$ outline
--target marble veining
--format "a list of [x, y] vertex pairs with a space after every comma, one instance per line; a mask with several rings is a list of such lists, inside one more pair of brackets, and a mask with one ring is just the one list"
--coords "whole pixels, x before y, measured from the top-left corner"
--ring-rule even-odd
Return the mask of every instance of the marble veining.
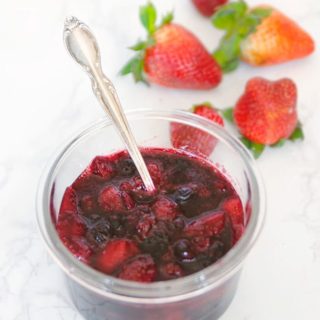
[[[35, 197], [39, 177], [45, 164], [52, 156], [57, 148], [76, 132], [103, 115], [91, 91], [90, 83], [82, 71], [70, 58], [64, 47], [62, 39], [63, 23], [67, 16], [74, 15], [89, 25], [99, 41], [103, 68], [116, 87], [125, 110], [137, 108], [173, 108], [188, 109], [194, 103], [209, 101], [221, 108], [233, 105], [243, 90], [246, 80], [257, 75], [273, 79], [289, 77], [295, 81], [299, 89], [299, 114], [304, 127], [306, 138], [302, 143], [288, 143], [281, 149], [267, 150], [258, 163], [266, 185], [268, 207], [266, 224], [260, 239], [245, 263], [237, 294], [233, 302], [221, 320], [281, 320], [320, 319], [320, 149], [320, 111], [319, 74], [320, 0], [282, 0], [271, 0], [267, 1], [290, 15], [309, 31], [317, 42], [317, 49], [314, 55], [307, 59], [278, 66], [258, 69], [243, 65], [234, 73], [225, 77], [224, 82], [215, 90], [194, 92], [167, 89], [155, 86], [134, 85], [132, 79], [119, 77], [118, 72], [122, 65], [129, 59], [131, 54], [127, 47], [133, 44], [144, 32], [138, 21], [138, 8], [145, 0], [102, 1], [78, 0], [33, 0], [27, 1], [14, 0], [1, 2], [0, 23], [0, 89], [0, 304], [0, 320], [83, 320], [72, 303], [65, 287], [63, 274], [47, 253], [36, 226], [35, 209]], [[213, 48], [219, 41], [220, 33], [211, 27], [209, 21], [197, 14], [189, 0], [155, 0], [160, 13], [164, 13], [175, 7], [176, 22], [182, 23], [198, 35], [208, 48]], [[250, 4], [259, 4], [260, 0], [250, 0]]]

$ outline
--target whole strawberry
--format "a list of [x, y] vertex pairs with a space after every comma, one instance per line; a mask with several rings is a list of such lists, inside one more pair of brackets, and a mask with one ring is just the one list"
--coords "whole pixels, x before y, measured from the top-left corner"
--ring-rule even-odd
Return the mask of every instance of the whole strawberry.
[[269, 6], [260, 6], [250, 9], [244, 1], [233, 2], [219, 8], [213, 17], [212, 22], [215, 27], [226, 31], [226, 35], [222, 39], [218, 48], [214, 53], [214, 56], [224, 71], [228, 72], [236, 69], [239, 63], [240, 59], [254, 66], [260, 66], [281, 63], [305, 57], [309, 55], [313, 52], [315, 47], [313, 39], [299, 25], [279, 11]]
[[219, 6], [226, 4], [229, 1], [227, 0], [192, 0], [192, 1], [202, 15], [208, 17], [212, 16], [215, 11], [219, 8]]
[[148, 34], [147, 40], [143, 42], [139, 42], [134, 46], [131, 49], [137, 52], [136, 56], [127, 63], [121, 72], [123, 76], [132, 73], [136, 82], [141, 81], [155, 83], [164, 86], [173, 88], [196, 89], [208, 89], [213, 88], [219, 84], [222, 77], [222, 73], [220, 67], [201, 43], [196, 37], [182, 26], [172, 23], [173, 15], [169, 14], [164, 17], [160, 25], [156, 27], [156, 11], [153, 5], [150, 3], [140, 8], [140, 19]]
[[295, 83], [289, 79], [283, 79], [276, 81], [271, 81], [257, 77], [248, 81], [244, 93], [239, 99], [233, 111], [233, 119], [243, 137], [243, 141], [249, 148], [253, 150], [256, 157], [260, 155], [263, 150], [265, 145], [281, 145], [287, 139], [295, 140], [304, 137], [298, 119], [296, 107], [297, 103], [297, 89]]
[[[189, 126], [177, 123], [171, 123], [170, 132], [172, 145], [176, 148], [183, 149], [202, 156], [209, 156], [213, 151], [217, 143], [216, 139], [207, 133], [199, 129]], [[222, 118], [219, 114], [209, 103], [193, 106], [192, 112], [198, 115], [206, 118], [222, 126], [225, 124]]]

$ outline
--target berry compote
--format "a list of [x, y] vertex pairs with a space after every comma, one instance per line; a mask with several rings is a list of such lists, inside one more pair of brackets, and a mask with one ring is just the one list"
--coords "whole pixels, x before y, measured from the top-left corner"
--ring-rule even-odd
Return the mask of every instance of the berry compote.
[[240, 199], [230, 182], [208, 161], [177, 150], [152, 148], [143, 150], [142, 153], [157, 190], [155, 193], [147, 192], [133, 163], [125, 150], [108, 156], [97, 156], [85, 170], [64, 193], [56, 227], [60, 237], [67, 248], [79, 259], [97, 270], [122, 279], [143, 282], [149, 282], [173, 279], [185, 276], [201, 270], [217, 261], [234, 245], [242, 234], [244, 229], [244, 214]]

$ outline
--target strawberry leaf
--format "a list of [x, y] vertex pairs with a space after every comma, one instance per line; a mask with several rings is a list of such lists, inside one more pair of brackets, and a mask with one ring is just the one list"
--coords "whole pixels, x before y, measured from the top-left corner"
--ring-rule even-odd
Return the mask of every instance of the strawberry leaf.
[[236, 2], [232, 2], [221, 7], [212, 17], [212, 23], [216, 28], [227, 31], [221, 40], [218, 48], [214, 51], [213, 56], [225, 73], [235, 70], [239, 66], [241, 51], [241, 44], [251, 33], [255, 32], [256, 28], [260, 25], [263, 20], [271, 14], [272, 9], [266, 8], [257, 8], [250, 10], [244, 1], [241, 0]]
[[172, 21], [174, 17], [174, 15], [172, 11], [168, 13], [164, 16], [162, 18], [160, 26], [161, 27], [167, 24], [170, 24]]
[[289, 138], [289, 140], [294, 141], [299, 140], [303, 140], [304, 138], [304, 134], [303, 132], [301, 123], [299, 122], [296, 127], [295, 129]]
[[280, 139], [279, 141], [274, 144], [271, 145], [271, 147], [276, 148], [281, 147], [285, 144], [286, 140], [287, 139]]
[[212, 24], [217, 28], [222, 30], [231, 31], [236, 25], [239, 18], [244, 16], [247, 10], [247, 6], [245, 2], [244, 1], [240, 1], [238, 2], [233, 2], [221, 7], [221, 8], [216, 11], [212, 18]]
[[241, 43], [242, 39], [238, 34], [234, 33], [233, 34], [227, 35], [222, 39], [220, 46], [214, 53], [213, 55], [215, 59], [221, 67], [225, 73], [230, 72], [236, 69], [239, 63], [239, 59], [241, 48]]
[[156, 21], [157, 17], [156, 10], [154, 6], [150, 1], [147, 5], [143, 6], [140, 7], [140, 21], [147, 31], [149, 35], [151, 35], [155, 32], [156, 28]]
[[228, 121], [232, 123], [234, 122], [233, 113], [233, 108], [231, 107], [223, 110], [222, 109], [222, 114], [224, 118]]
[[129, 62], [121, 69], [120, 74], [122, 75], [126, 75], [132, 72], [135, 82], [143, 82], [147, 83], [144, 77], [143, 72], [144, 62], [142, 57], [140, 54], [129, 60]]
[[240, 137], [242, 138], [240, 139], [245, 146], [250, 150], [253, 155], [255, 159], [259, 158], [260, 156], [263, 152], [265, 148], [265, 145], [263, 144], [256, 143], [251, 141], [244, 137]]
[[147, 42], [143, 41], [140, 41], [138, 42], [132, 46], [128, 48], [134, 51], [140, 51], [146, 48], [147, 46]]

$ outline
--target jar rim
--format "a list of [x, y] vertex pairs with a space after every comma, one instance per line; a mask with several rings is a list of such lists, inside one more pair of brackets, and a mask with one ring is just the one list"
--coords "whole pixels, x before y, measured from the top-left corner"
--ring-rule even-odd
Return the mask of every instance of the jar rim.
[[76, 135], [66, 143], [47, 166], [42, 175], [39, 183], [36, 202], [38, 226], [50, 254], [67, 275], [82, 286], [100, 295], [119, 301], [129, 301], [147, 304], [174, 302], [191, 298], [210, 290], [228, 279], [236, 272], [256, 241], [261, 231], [265, 216], [265, 196], [263, 183], [253, 158], [246, 148], [234, 137], [224, 129], [204, 118], [186, 111], [174, 110], [163, 110], [139, 109], [126, 112], [129, 120], [148, 119], [159, 119], [191, 125], [216, 136], [240, 155], [244, 163], [248, 179], [251, 183], [252, 213], [244, 234], [233, 248], [229, 251], [217, 262], [198, 272], [182, 278], [145, 284], [131, 281], [122, 280], [102, 273], [77, 260], [62, 243], [52, 222], [50, 210], [50, 204], [51, 194], [54, 187], [53, 179], [66, 153], [68, 152], [86, 137], [113, 124], [107, 117], [96, 121]]

